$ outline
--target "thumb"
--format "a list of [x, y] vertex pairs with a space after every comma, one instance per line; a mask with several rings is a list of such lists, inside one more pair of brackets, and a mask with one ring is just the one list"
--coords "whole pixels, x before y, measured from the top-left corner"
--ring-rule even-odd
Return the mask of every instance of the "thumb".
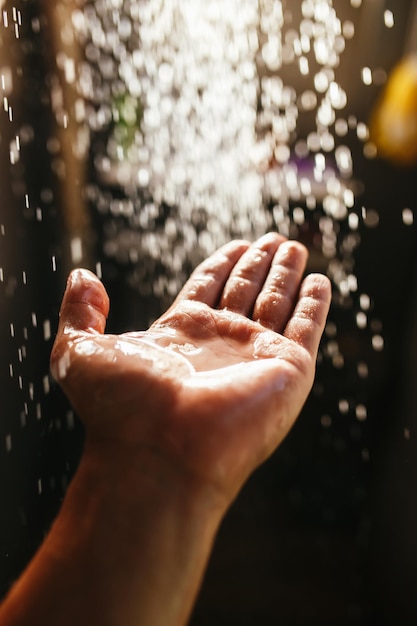
[[98, 278], [94, 274], [87, 270], [83, 269], [76, 269], [69, 276], [60, 311], [60, 318], [58, 332], [58, 338], [63, 332], [74, 331], [95, 331], [100, 333], [104, 332], [107, 317], [109, 310], [109, 299], [104, 287]]
[[60, 310], [58, 330], [51, 356], [51, 368], [54, 375], [57, 370], [58, 363], [79, 333], [96, 333], [103, 334], [109, 310], [109, 299], [104, 287], [98, 278], [88, 270], [82, 269], [73, 270], [68, 279]]

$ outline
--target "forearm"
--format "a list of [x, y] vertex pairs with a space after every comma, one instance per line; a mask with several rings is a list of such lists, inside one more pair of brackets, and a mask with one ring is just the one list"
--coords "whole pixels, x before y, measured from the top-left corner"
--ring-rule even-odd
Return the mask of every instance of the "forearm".
[[0, 611], [0, 626], [72, 626], [75, 622], [79, 626], [179, 626], [186, 623], [201, 581], [223, 510], [215, 498], [205, 497], [187, 481], [178, 478], [148, 454], [132, 463], [124, 454], [116, 457], [111, 453], [103, 462], [103, 455], [93, 451], [85, 454], [57, 519], [48, 537], [30, 566], [12, 590]]

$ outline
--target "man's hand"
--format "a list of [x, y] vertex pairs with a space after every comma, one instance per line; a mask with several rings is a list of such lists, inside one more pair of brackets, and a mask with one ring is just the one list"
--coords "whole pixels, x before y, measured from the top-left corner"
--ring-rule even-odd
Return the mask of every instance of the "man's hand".
[[95, 276], [84, 270], [76, 270], [70, 277], [61, 310], [59, 329], [51, 359], [52, 371], [86, 425], [87, 445], [100, 449], [152, 455], [168, 467], [175, 468], [202, 486], [219, 490], [229, 504], [247, 477], [281, 442], [298, 416], [312, 385], [318, 346], [324, 327], [330, 301], [330, 283], [323, 275], [310, 275], [302, 281], [308, 253], [302, 245], [271, 232], [253, 244], [239, 240], [225, 245], [197, 268], [169, 310], [146, 331], [115, 336], [103, 334], [109, 304], [104, 288]]
[[0, 623], [5, 626], [92, 626], [186, 626], [221, 519], [247, 476], [278, 446], [297, 417], [313, 382], [317, 350], [330, 302], [330, 284], [325, 277], [313, 274], [302, 281], [307, 255], [305, 248], [276, 234], [267, 235], [254, 244], [235, 242], [225, 246], [198, 267], [168, 312], [147, 331], [116, 336], [103, 334], [109, 305], [105, 289], [93, 274], [79, 269], [71, 275], [62, 304], [59, 328], [51, 359], [52, 371], [86, 425], [86, 447], [60, 512], [40, 550], [0, 608]]

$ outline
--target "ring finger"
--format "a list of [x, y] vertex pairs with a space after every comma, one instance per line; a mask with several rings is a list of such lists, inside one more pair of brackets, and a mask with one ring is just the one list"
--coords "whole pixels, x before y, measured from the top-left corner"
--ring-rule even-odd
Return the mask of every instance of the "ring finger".
[[294, 308], [303, 273], [305, 269], [308, 255], [306, 248], [301, 244], [295, 241], [286, 241], [280, 245], [272, 262], [271, 267], [263, 288], [256, 300], [253, 313], [253, 319], [259, 322], [264, 326], [276, 332], [282, 333]]

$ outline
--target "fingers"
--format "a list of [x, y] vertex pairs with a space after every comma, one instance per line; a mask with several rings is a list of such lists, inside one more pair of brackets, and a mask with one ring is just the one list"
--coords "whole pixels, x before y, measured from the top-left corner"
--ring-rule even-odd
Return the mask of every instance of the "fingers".
[[275, 332], [283, 333], [297, 301], [299, 287], [306, 265], [308, 253], [305, 247], [296, 241], [289, 241], [278, 233], [268, 233], [251, 245], [245, 241], [234, 241], [224, 246], [205, 261], [196, 269], [175, 301], [174, 306], [184, 300], [194, 300], [202, 302], [214, 308], [227, 309], [235, 313], [251, 318]]
[[204, 303], [212, 307], [216, 307], [225, 284], [233, 268], [237, 262], [249, 247], [249, 242], [237, 240], [239, 241], [233, 241], [225, 245], [218, 250], [197, 267], [179, 294], [174, 305], [183, 300], [196, 300]]
[[321, 337], [324, 330], [331, 299], [331, 285], [329, 280], [326, 276], [319, 274], [311, 274], [305, 278], [301, 286], [298, 300], [293, 313], [285, 329], [284, 336], [293, 341], [308, 351], [312, 358], [316, 358]]
[[270, 269], [271, 263], [279, 246], [285, 241], [284, 237], [276, 233], [269, 233], [253, 243], [241, 257], [231, 272], [223, 291], [220, 303], [220, 308], [225, 308], [241, 315], [249, 316], [252, 312], [254, 304], [258, 295], [264, 284], [266, 278]]
[[293, 310], [301, 279], [306, 265], [308, 253], [304, 246], [294, 241], [284, 241], [279, 247], [273, 259], [268, 276], [262, 289], [256, 300], [252, 318], [264, 326], [281, 334]]

